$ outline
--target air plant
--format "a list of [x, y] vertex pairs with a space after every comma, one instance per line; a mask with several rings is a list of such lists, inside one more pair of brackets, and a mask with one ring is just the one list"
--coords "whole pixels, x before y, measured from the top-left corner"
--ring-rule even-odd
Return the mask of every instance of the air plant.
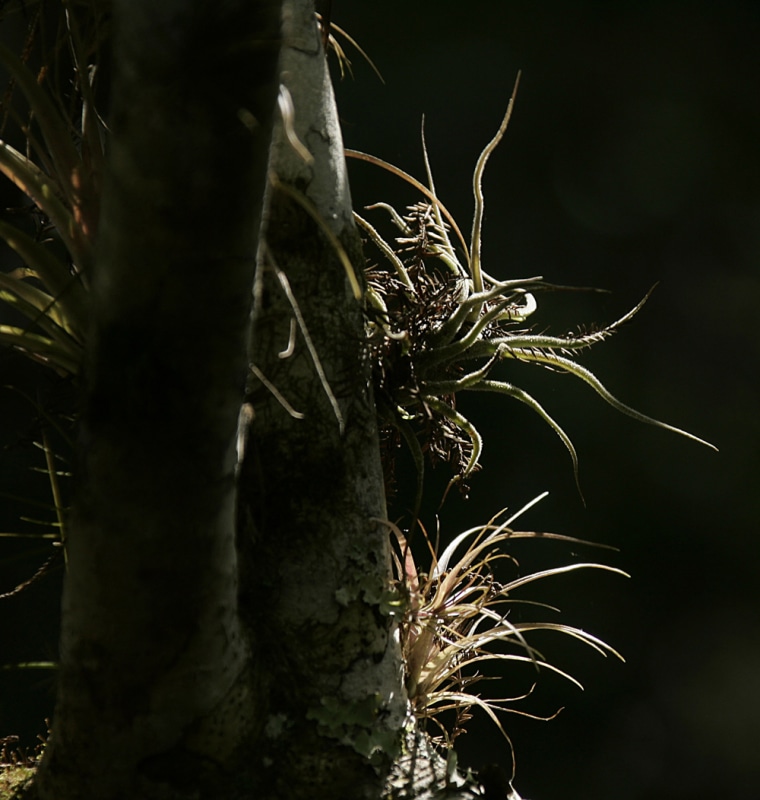
[[[79, 373], [89, 316], [89, 288], [105, 158], [105, 126], [95, 107], [98, 49], [110, 22], [107, 7], [70, 0], [63, 2], [62, 28], [57, 38], [57, 62], [66, 61], [59, 56], [68, 49], [71, 89], [48, 91], [55, 68], [45, 66], [36, 76], [24, 60], [0, 42], [0, 63], [11, 75], [11, 86], [19, 87], [28, 105], [28, 115], [22, 115], [11, 104], [8, 91], [1, 107], [5, 120], [12, 118], [27, 140], [25, 154], [0, 138], [0, 169], [26, 196], [39, 230], [31, 236], [16, 226], [0, 219], [0, 236], [17, 254], [24, 264], [8, 273], [0, 273], [0, 300], [16, 308], [28, 321], [28, 326], [0, 325], [0, 342], [65, 375]], [[336, 34], [354, 46], [378, 75], [376, 66], [346, 31], [317, 15], [328, 45], [337, 57], [341, 75], [351, 70], [351, 63]], [[41, 10], [30, 27], [29, 44], [37, 34]], [[91, 15], [73, 14], [74, 5], [86, 5]]]
[[490, 376], [496, 364], [515, 359], [572, 375], [588, 384], [608, 404], [630, 417], [714, 447], [693, 434], [643, 414], [618, 400], [577, 358], [582, 351], [608, 338], [638, 312], [649, 295], [616, 321], [598, 330], [559, 336], [533, 330], [527, 322], [537, 308], [537, 293], [556, 288], [539, 277], [499, 281], [484, 270], [481, 260], [481, 237], [484, 213], [483, 176], [488, 159], [505, 134], [514, 104], [517, 83], [497, 132], [478, 157], [473, 175], [474, 211], [469, 245], [437, 194], [423, 134], [421, 138], [427, 184], [379, 158], [351, 150], [347, 155], [384, 168], [415, 188], [423, 198], [401, 214], [384, 202], [366, 208], [386, 212], [397, 233], [390, 242], [364, 216], [356, 215], [358, 225], [383, 258], [367, 271], [368, 337], [378, 408], [388, 433], [394, 429], [407, 443], [417, 468], [417, 487], [411, 529], [418, 525], [428, 543], [433, 564], [428, 572], [421, 571], [410, 541], [394, 523], [388, 523], [396, 538], [394, 586], [407, 693], [415, 719], [436, 726], [439, 743], [450, 749], [477, 708], [487, 715], [511, 746], [500, 717], [503, 712], [525, 713], [515, 704], [533, 691], [506, 691], [507, 697], [484, 697], [476, 688], [485, 680], [484, 669], [501, 661], [556, 673], [579, 686], [576, 679], [548, 660], [527, 641], [532, 631], [553, 631], [572, 637], [605, 655], [621, 656], [606, 643], [582, 629], [558, 622], [526, 622], [509, 617], [518, 589], [544, 579], [579, 569], [598, 569], [624, 575], [619, 569], [588, 561], [540, 571], [499, 583], [493, 569], [501, 562], [515, 560], [503, 547], [514, 540], [538, 537], [580, 543], [570, 536], [514, 530], [511, 524], [540, 497], [512, 516], [498, 515], [485, 524], [463, 532], [441, 552], [431, 545], [419, 520], [425, 460], [453, 462], [454, 475], [446, 491], [457, 483], [462, 487], [479, 465], [483, 439], [476, 427], [457, 407], [457, 395], [465, 391], [486, 391], [509, 396], [528, 406], [552, 428], [568, 450], [579, 491], [578, 457], [571, 439], [537, 399], [516, 385]]
[[[415, 520], [420, 509], [424, 458], [454, 461], [454, 483], [464, 485], [479, 464], [483, 440], [475, 425], [457, 409], [456, 397], [461, 391], [486, 391], [509, 396], [528, 406], [552, 428], [568, 450], [577, 482], [578, 458], [571, 439], [538, 400], [516, 385], [490, 377], [495, 365], [505, 360], [518, 360], [575, 375], [621, 413], [713, 447], [696, 436], [634, 410], [614, 397], [591, 371], [577, 363], [576, 355], [607, 338], [635, 315], [647, 298], [612, 324], [586, 334], [558, 336], [535, 332], [527, 323], [537, 307], [536, 293], [554, 288], [540, 276], [510, 280], [493, 278], [481, 264], [481, 237], [484, 213], [482, 179], [488, 159], [505, 134], [514, 104], [514, 92], [498, 130], [480, 154], [473, 173], [474, 210], [469, 244], [437, 194], [423, 136], [426, 184], [377, 157], [349, 150], [347, 155], [382, 167], [414, 187], [423, 197], [402, 215], [386, 202], [368, 208], [386, 212], [397, 233], [390, 242], [364, 216], [356, 215], [357, 223], [382, 256], [382, 264], [367, 268], [368, 346], [379, 412], [387, 427], [397, 430], [409, 445], [418, 471]], [[27, 327], [0, 325], [0, 342], [66, 375], [79, 373], [89, 316], [89, 287], [103, 173], [105, 127], [94, 108], [99, 16], [85, 36], [65, 5], [63, 41], [69, 49], [72, 80], [68, 92], [48, 91], [49, 73], [34, 74], [23, 60], [0, 43], [0, 61], [29, 104], [26, 116], [4, 102], [4, 113], [18, 124], [28, 143], [25, 154], [0, 140], [0, 169], [27, 197], [39, 226], [35, 236], [0, 220], [0, 237], [19, 255], [24, 265], [0, 276], [0, 297], [27, 317]], [[498, 515], [484, 525], [463, 532], [438, 555], [433, 547], [431, 570], [421, 571], [401, 530], [389, 522], [397, 542], [393, 611], [398, 617], [408, 696], [416, 718], [434, 723], [444, 744], [451, 745], [473, 711], [480, 708], [507, 737], [498, 714], [513, 710], [518, 697], [487, 699], [474, 691], [485, 665], [507, 661], [553, 672], [577, 684], [573, 677], [545, 659], [525, 638], [534, 630], [551, 630], [574, 638], [603, 654], [619, 655], [615, 650], [584, 630], [564, 624], [510, 620], [515, 592], [527, 584], [577, 569], [621, 570], [595, 563], [577, 563], [498, 582], [492, 567], [512, 557], [499, 548], [512, 540], [539, 537], [577, 543], [572, 537], [513, 530], [511, 525], [532, 503], [513, 516]], [[348, 62], [333, 29], [364, 53], [341, 29], [325, 21], [324, 36], [338, 55], [341, 71]], [[48, 444], [44, 445], [60, 532], [64, 533], [62, 510]], [[283, 120], [288, 123], [287, 96], [282, 96]], [[287, 278], [280, 270], [283, 289], [287, 292]]]
[[490, 377], [495, 364], [509, 359], [534, 364], [578, 377], [615, 409], [639, 421], [680, 434], [709, 447], [714, 446], [688, 432], [641, 413], [617, 399], [590, 370], [577, 362], [578, 353], [608, 338], [635, 315], [649, 296], [615, 322], [592, 332], [559, 336], [536, 332], [525, 324], [537, 308], [536, 292], [555, 288], [540, 276], [501, 281], [485, 271], [481, 262], [481, 236], [484, 213], [482, 179], [488, 159], [503, 137], [511, 116], [520, 75], [498, 130], [480, 154], [473, 173], [474, 210], [470, 240], [467, 244], [457, 223], [437, 195], [423, 134], [422, 144], [427, 184], [377, 157], [349, 149], [347, 156], [374, 164], [398, 176], [421, 193], [423, 199], [400, 214], [388, 203], [376, 203], [366, 209], [385, 211], [398, 233], [391, 243], [365, 217], [356, 214], [356, 221], [383, 258], [384, 262], [368, 270], [370, 317], [368, 337], [379, 409], [387, 426], [397, 430], [410, 448], [418, 472], [417, 513], [421, 496], [424, 458], [453, 461], [455, 474], [450, 485], [464, 482], [478, 468], [483, 442], [477, 427], [457, 409], [456, 398], [459, 392], [483, 391], [506, 395], [528, 406], [550, 426], [568, 450], [578, 484], [578, 456], [570, 438], [539, 401], [517, 385]]
[[[26, 326], [0, 325], [0, 342], [63, 374], [79, 373], [89, 314], [88, 286], [96, 236], [104, 160], [104, 125], [95, 110], [96, 55], [103, 19], [96, 14], [91, 27], [85, 33], [65, 2], [58, 45], [68, 48], [71, 88], [66, 91], [47, 90], [57, 77], [57, 65], [42, 68], [38, 74], [6, 46], [0, 43], [0, 63], [11, 76], [10, 88], [18, 87], [29, 106], [26, 115], [14, 108], [10, 89], [3, 104], [4, 119], [12, 118], [26, 138], [27, 145], [25, 154], [0, 139], [0, 171], [26, 195], [37, 229], [33, 236], [4, 221], [0, 221], [0, 237], [15, 251], [24, 264], [0, 277], [0, 299], [17, 309], [29, 321]], [[38, 30], [32, 25], [27, 51]]]
[[[89, 285], [97, 227], [104, 159], [105, 126], [95, 110], [98, 51], [108, 23], [107, 12], [98, 11], [88, 0], [69, 0], [51, 12], [41, 6], [27, 9], [30, 18], [26, 44], [20, 57], [0, 42], [0, 63], [10, 78], [0, 106], [3, 133], [11, 121], [26, 141], [23, 151], [0, 139], [0, 170], [25, 196], [25, 206], [12, 212], [14, 220], [0, 219], [0, 237], [21, 261], [20, 266], [0, 274], [0, 300], [20, 314], [21, 322], [0, 325], [0, 343], [65, 377], [80, 373], [90, 309]], [[0, 536], [54, 544], [53, 549], [32, 575], [12, 588], [0, 587], [0, 598], [18, 594], [53, 571], [65, 558], [68, 468], [56, 445], [62, 442], [64, 451], [70, 450], [71, 416], [18, 390], [35, 408], [39, 441], [33, 443], [43, 452], [51, 496], [55, 521], [21, 518], [42, 528], [32, 532], [2, 532]], [[54, 18], [53, 43], [45, 37], [50, 12]], [[40, 53], [43, 65], [38, 71], [29, 66]], [[92, 14], [75, 14], [75, 7], [85, 4]], [[37, 662], [21, 666], [40, 666]]]
[[[531, 693], [533, 686], [515, 696], [498, 698], [484, 697], [472, 688], [484, 680], [483, 669], [500, 661], [527, 665], [552, 672], [580, 687], [578, 680], [549, 661], [526, 640], [531, 631], [554, 631], [571, 637], [604, 655], [623, 657], [603, 641], [581, 629], [561, 623], [541, 621], [526, 622], [509, 619], [511, 608], [521, 601], [513, 595], [524, 586], [554, 576], [582, 569], [599, 569], [628, 577], [623, 570], [597, 563], [575, 563], [516, 577], [506, 583], [498, 583], [493, 571], [498, 562], [516, 560], [502, 549], [504, 545], [519, 539], [538, 538], [585, 544], [582, 540], [556, 534], [514, 530], [511, 526], [517, 518], [545, 496], [546, 492], [507, 518], [503, 510], [484, 525], [461, 532], [439, 555], [431, 545], [432, 566], [428, 572], [420, 571], [406, 538], [396, 524], [388, 523], [395, 535], [395, 612], [399, 622], [399, 635], [405, 668], [406, 688], [414, 717], [424, 724], [430, 722], [436, 726], [438, 743], [450, 749], [477, 708], [485, 713], [512, 747], [499, 715], [508, 712], [532, 716], [515, 705]], [[558, 611], [550, 606], [531, 602], [531, 606]]]

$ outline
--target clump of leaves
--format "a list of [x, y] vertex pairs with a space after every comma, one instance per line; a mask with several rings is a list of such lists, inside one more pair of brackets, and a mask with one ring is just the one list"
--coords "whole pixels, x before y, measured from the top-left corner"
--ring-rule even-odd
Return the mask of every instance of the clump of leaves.
[[[67, 0], [59, 4], [9, 4], [3, 6], [3, 22], [13, 14], [21, 14], [27, 25], [26, 41], [19, 55], [0, 42], [0, 65], [10, 78], [0, 101], [0, 136], [14, 126], [26, 142], [23, 151], [0, 139], [0, 170], [25, 196], [23, 207], [8, 210], [0, 222], [0, 237], [17, 255], [22, 265], [0, 276], [0, 300], [20, 314], [21, 323], [0, 325], [0, 342], [65, 377], [79, 374], [89, 319], [89, 280], [97, 231], [104, 158], [105, 127], [94, 108], [101, 45], [108, 25], [108, 10], [87, 0]], [[68, 452], [72, 419], [59, 402], [49, 404], [15, 389], [35, 407], [34, 444], [44, 453], [45, 467], [38, 470], [47, 474], [51, 490], [54, 521], [22, 517], [23, 522], [35, 525], [36, 531], [0, 532], [0, 536], [53, 545], [53, 550], [30, 577], [11, 588], [0, 587], [0, 598], [16, 595], [55, 570], [65, 558], [67, 465], [58, 452], [60, 444]], [[64, 381], [58, 381], [54, 392], [68, 410]]]
[[[608, 338], [639, 311], [647, 297], [616, 321], [600, 329], [558, 336], [536, 331], [527, 323], [537, 308], [537, 293], [555, 288], [540, 276], [502, 281], [486, 273], [481, 262], [481, 236], [484, 212], [482, 178], [488, 159], [504, 135], [512, 113], [517, 85], [497, 132], [479, 156], [473, 174], [474, 211], [469, 245], [454, 219], [437, 195], [423, 135], [422, 145], [427, 181], [425, 185], [400, 169], [373, 156], [350, 150], [349, 155], [386, 169], [416, 189], [423, 197], [401, 214], [385, 202], [367, 208], [386, 212], [397, 233], [392, 240], [385, 239], [370, 221], [356, 214], [357, 222], [383, 259], [368, 270], [368, 340], [378, 406], [387, 428], [408, 443], [419, 475], [412, 527], [417, 523], [421, 501], [425, 459], [451, 462], [455, 473], [449, 485], [464, 484], [479, 465], [483, 439], [475, 426], [456, 406], [460, 391], [485, 391], [506, 395], [528, 406], [554, 430], [569, 452], [578, 484], [578, 457], [570, 437], [536, 398], [514, 384], [491, 377], [492, 370], [500, 361], [515, 360], [570, 374], [588, 384], [602, 399], [627, 416], [714, 447], [693, 434], [643, 414], [617, 399], [590, 370], [577, 362], [580, 353]], [[585, 630], [562, 623], [541, 620], [528, 622], [509, 617], [520, 588], [574, 570], [597, 569], [625, 575], [621, 570], [593, 562], [576, 563], [519, 576], [501, 584], [494, 569], [501, 562], [516, 560], [503, 548], [516, 539], [541, 538], [580, 543], [572, 537], [511, 528], [524, 509], [512, 516], [500, 515], [457, 536], [441, 553], [427, 541], [433, 565], [425, 573], [402, 530], [389, 522], [396, 538], [395, 577], [400, 642], [406, 674], [406, 687], [414, 718], [435, 727], [439, 743], [450, 748], [477, 708], [487, 715], [509, 743], [501, 718], [503, 712], [524, 713], [516, 704], [532, 693], [534, 684], [519, 692], [510, 689], [503, 697], [480, 694], [489, 667], [505, 662], [553, 672], [578, 685], [576, 679], [548, 660], [527, 641], [534, 631], [553, 631], [574, 638], [602, 654], [620, 655], [611, 647]], [[386, 469], [393, 453], [385, 452]]]
[[[90, 16], [72, 14], [73, 3], [63, 3], [52, 48], [45, 45], [46, 10], [40, 5], [34, 12], [22, 58], [0, 42], [0, 63], [11, 77], [2, 102], [3, 128], [12, 119], [26, 140], [26, 153], [0, 139], [0, 171], [27, 196], [27, 216], [34, 220], [35, 230], [28, 234], [19, 226], [0, 219], [0, 236], [19, 256], [23, 265], [10, 272], [0, 274], [0, 299], [16, 308], [29, 321], [26, 326], [0, 325], [0, 342], [63, 374], [78, 374], [89, 316], [88, 283], [97, 228], [104, 160], [104, 125], [95, 110], [95, 84], [98, 73], [98, 53], [108, 15], [93, 6]], [[42, 51], [43, 65], [36, 73], [29, 64], [38, 49]], [[26, 107], [18, 107], [16, 88], [23, 97]]]
[[[20, 258], [23, 265], [7, 273], [0, 273], [0, 299], [17, 310], [27, 319], [28, 325], [0, 325], [0, 342], [63, 374], [79, 373], [89, 314], [88, 288], [98, 222], [105, 157], [106, 126], [95, 107], [102, 46], [110, 31], [110, 5], [87, 0], [64, 0], [51, 11], [40, 4], [32, 11], [22, 3], [12, 4], [5, 14], [30, 12], [27, 41], [21, 57], [0, 42], [0, 64], [11, 77], [1, 102], [2, 130], [11, 119], [27, 141], [24, 153], [0, 138], [0, 171], [25, 194], [28, 204], [21, 211], [36, 224], [31, 235], [19, 225], [0, 219], [0, 237]], [[341, 76], [352, 66], [338, 36], [346, 40], [378, 71], [368, 56], [346, 31], [317, 14], [327, 45], [337, 56]], [[286, 128], [293, 111], [284, 85], [279, 100]], [[46, 46], [46, 30], [51, 24], [56, 28], [52, 46]], [[39, 50], [43, 66], [36, 72], [30, 65]], [[18, 89], [27, 107], [18, 110]]]
[[386, 211], [398, 233], [391, 243], [362, 215], [355, 218], [384, 261], [368, 270], [370, 312], [369, 341], [379, 408], [387, 424], [397, 430], [410, 447], [418, 473], [417, 509], [420, 502], [424, 457], [452, 462], [455, 474], [452, 482], [464, 482], [478, 467], [483, 441], [475, 425], [456, 408], [456, 396], [463, 391], [484, 391], [506, 395], [528, 406], [552, 428], [569, 451], [577, 483], [579, 461], [571, 439], [538, 400], [517, 385], [490, 377], [494, 365], [509, 359], [535, 364], [580, 378], [615, 409], [639, 421], [674, 432], [708, 446], [713, 446], [688, 432], [638, 412], [615, 397], [589, 369], [576, 362], [579, 353], [605, 340], [636, 314], [647, 298], [612, 324], [592, 332], [555, 336], [536, 332], [525, 324], [537, 307], [536, 292], [560, 288], [547, 283], [540, 276], [506, 281], [490, 276], [481, 264], [481, 235], [484, 212], [482, 177], [489, 157], [504, 136], [514, 105], [517, 82], [508, 109], [495, 135], [480, 154], [473, 173], [474, 212], [469, 245], [456, 222], [437, 195], [423, 135], [422, 145], [428, 185], [377, 157], [349, 149], [347, 155], [379, 166], [404, 180], [423, 195], [423, 200], [409, 207], [403, 216], [386, 202], [367, 207]]
[[[552, 631], [572, 637], [604, 655], [610, 654], [623, 659], [614, 649], [596, 637], [579, 628], [556, 622], [510, 620], [510, 610], [519, 600], [514, 594], [524, 586], [558, 575], [578, 570], [597, 569], [628, 576], [623, 570], [593, 562], [576, 563], [519, 576], [504, 583], [498, 582], [493, 571], [499, 561], [517, 562], [503, 547], [518, 539], [548, 539], [585, 544], [582, 540], [556, 534], [514, 530], [511, 526], [520, 515], [544, 497], [545, 493], [511, 516], [502, 511], [484, 525], [464, 531], [439, 553], [430, 545], [432, 564], [428, 572], [423, 572], [416, 562], [405, 536], [395, 524], [388, 523], [395, 534], [397, 546], [394, 555], [400, 642], [406, 671], [406, 687], [415, 719], [435, 724], [440, 744], [449, 747], [464, 730], [475, 709], [480, 709], [490, 718], [512, 747], [499, 715], [505, 712], [529, 715], [514, 705], [531, 693], [535, 684], [513, 697], [484, 697], [473, 688], [485, 680], [483, 669], [498, 662], [532, 665], [537, 671], [548, 670], [580, 686], [576, 679], [549, 661], [526, 640], [532, 631]], [[553, 611], [557, 609], [530, 601], [531, 606]]]

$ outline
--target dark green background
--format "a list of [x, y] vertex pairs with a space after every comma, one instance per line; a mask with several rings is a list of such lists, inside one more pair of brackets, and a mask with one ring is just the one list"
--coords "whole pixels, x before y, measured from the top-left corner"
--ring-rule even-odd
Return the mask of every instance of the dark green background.
[[[543, 680], [525, 708], [543, 714], [567, 706], [554, 722], [506, 719], [517, 749], [519, 792], [531, 800], [752, 800], [760, 796], [760, 614], [757, 589], [760, 449], [757, 305], [760, 301], [760, 4], [752, 2], [449, 2], [388, 0], [380, 4], [333, 0], [333, 20], [351, 33], [372, 56], [387, 81], [382, 85], [358, 55], [353, 57], [355, 78], [340, 82], [337, 92], [347, 146], [373, 153], [423, 177], [419, 130], [422, 112], [439, 194], [468, 233], [472, 204], [470, 181], [475, 160], [501, 120], [518, 68], [524, 71], [513, 122], [487, 169], [484, 255], [486, 270], [502, 279], [541, 274], [551, 282], [605, 287], [610, 295], [541, 295], [535, 325], [560, 333], [579, 325], [609, 323], [637, 302], [655, 282], [660, 284], [637, 320], [583, 359], [616, 395], [632, 406], [714, 441], [721, 454], [620, 416], [576, 380], [522, 365], [503, 366], [500, 374], [535, 393], [573, 438], [579, 452], [586, 509], [577, 497], [567, 454], [555, 436], [526, 409], [507, 399], [475, 396], [461, 406], [485, 435], [484, 470], [474, 478], [469, 502], [452, 496], [440, 514], [444, 537], [483, 521], [504, 506], [518, 507], [545, 489], [551, 494], [523, 520], [526, 527], [561, 532], [620, 547], [619, 554], [539, 543], [518, 552], [522, 571], [594, 557], [632, 572], [632, 580], [579, 572], [540, 587], [539, 596], [562, 607], [564, 620], [594, 632], [625, 653], [625, 666], [553, 637], [539, 640], [544, 653], [585, 683], [585, 694], [553, 678]], [[55, 657], [55, 580], [0, 604], [2, 662]], [[43, 672], [5, 673], [0, 701], [0, 733], [22, 733], [32, 742], [52, 704], [52, 682]], [[1, 402], [3, 444], [13, 444], [0, 461], [3, 489], [25, 495], [45, 492], [44, 477], [25, 470], [41, 458], [27, 443], [24, 403], [4, 389]], [[418, 198], [369, 165], [353, 163], [350, 172], [356, 206], [384, 199], [401, 206]], [[483, 723], [458, 741], [466, 765], [510, 761], [496, 730]], [[17, 545], [3, 541], [3, 591], [38, 566], [40, 556], [9, 561]], [[25, 367], [9, 355], [0, 356], [1, 384], [26, 382]], [[440, 471], [429, 484], [428, 524], [447, 477]], [[3, 530], [15, 527], [18, 510], [3, 500]]]

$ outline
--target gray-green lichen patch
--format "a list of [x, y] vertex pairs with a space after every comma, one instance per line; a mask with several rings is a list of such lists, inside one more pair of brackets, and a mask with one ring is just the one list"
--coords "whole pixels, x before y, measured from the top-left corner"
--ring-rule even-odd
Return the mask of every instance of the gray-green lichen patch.
[[350, 747], [366, 758], [381, 753], [394, 758], [399, 752], [399, 734], [380, 722], [380, 718], [384, 711], [381, 695], [376, 693], [352, 702], [329, 697], [322, 697], [319, 707], [310, 709], [307, 713], [307, 718], [316, 721], [322, 735], [333, 738]]
[[269, 716], [264, 728], [264, 733], [267, 738], [276, 739], [280, 737], [288, 728], [292, 726], [292, 723], [284, 713], [278, 713]]
[[343, 585], [335, 591], [334, 596], [337, 603], [343, 607], [347, 607], [351, 602], [360, 598], [369, 605], [381, 605], [387, 593], [387, 588], [376, 574], [366, 574], [366, 568], [364, 574], [360, 573], [358, 579], [353, 581], [351, 585]]

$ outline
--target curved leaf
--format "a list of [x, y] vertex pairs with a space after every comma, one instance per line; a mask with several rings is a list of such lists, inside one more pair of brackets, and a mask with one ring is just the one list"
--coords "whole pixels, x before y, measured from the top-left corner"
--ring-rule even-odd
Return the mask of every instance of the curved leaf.
[[29, 236], [10, 224], [0, 221], [0, 235], [13, 250], [23, 259], [26, 264], [45, 285], [51, 296], [51, 307], [55, 306], [59, 310], [61, 318], [60, 324], [80, 338], [87, 327], [88, 309], [88, 297], [79, 275], [73, 273], [43, 245], [35, 241]]

